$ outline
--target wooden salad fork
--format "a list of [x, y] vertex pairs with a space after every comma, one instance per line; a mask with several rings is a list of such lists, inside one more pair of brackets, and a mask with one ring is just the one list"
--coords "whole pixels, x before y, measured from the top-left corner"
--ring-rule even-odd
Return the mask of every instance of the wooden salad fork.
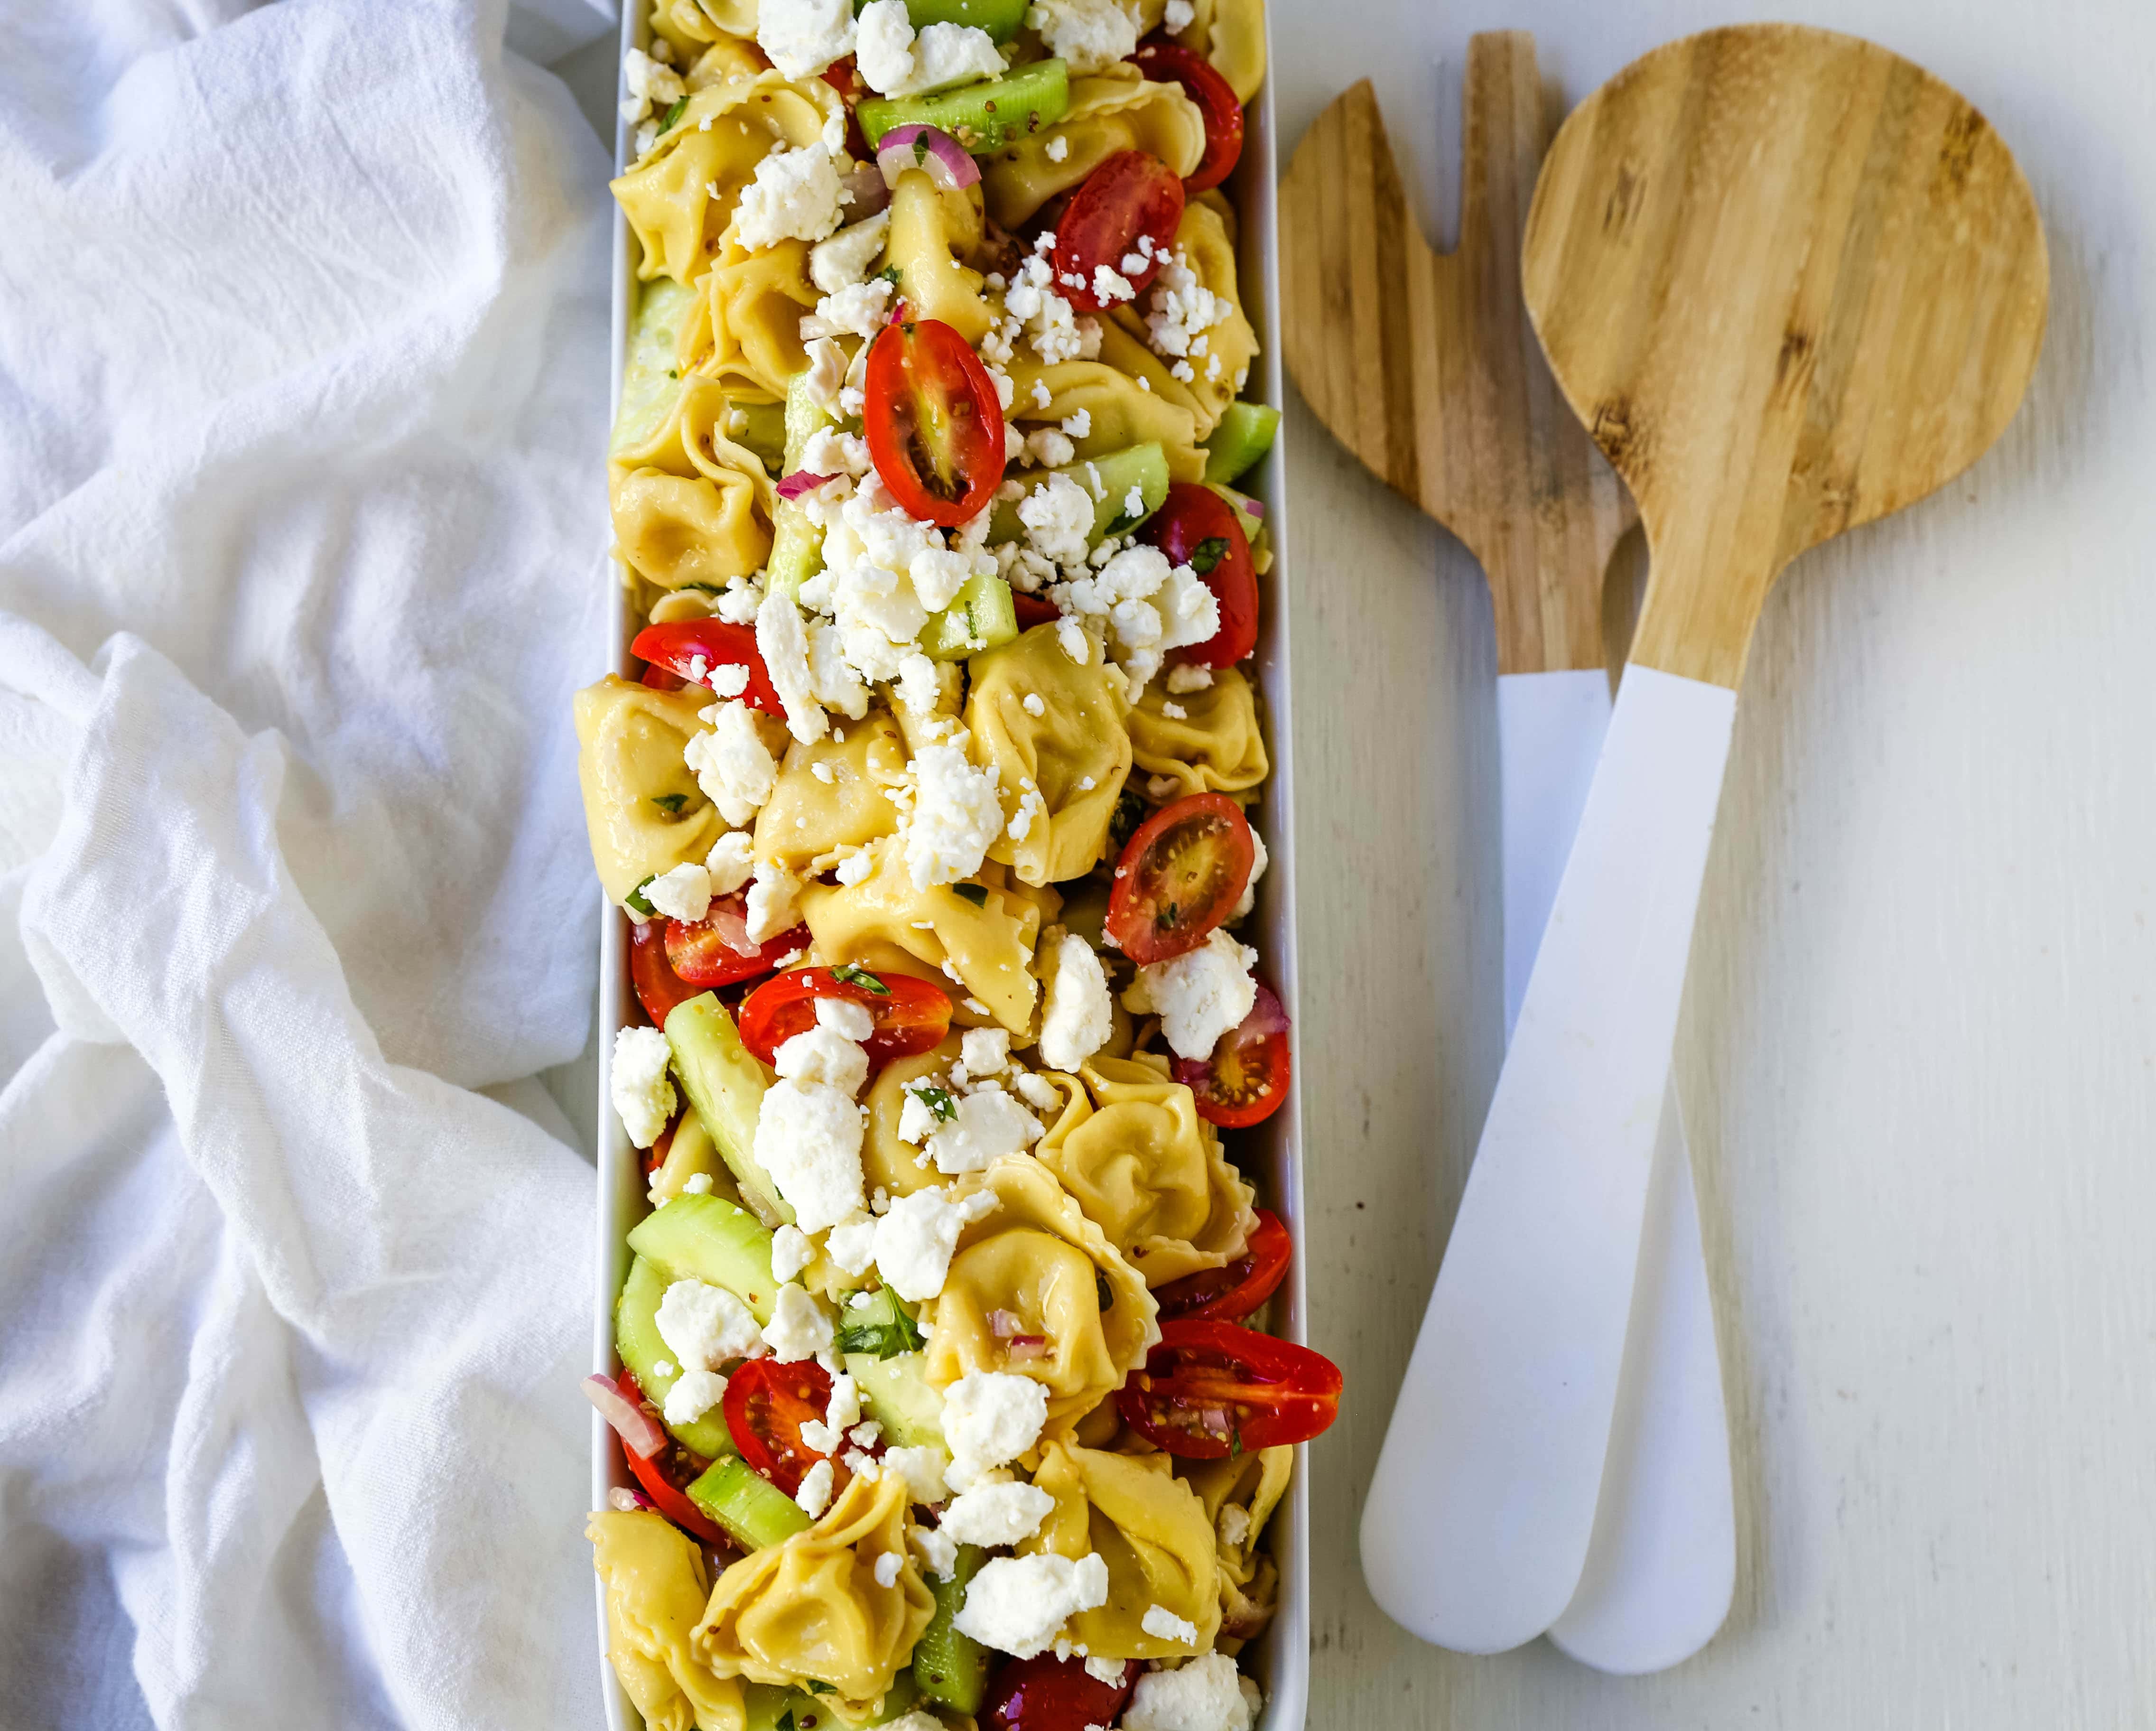
[[[1465, 80], [1460, 238], [1454, 253], [1435, 253], [1407, 208], [1374, 95], [1367, 80], [1338, 97], [1306, 133], [1282, 183], [1283, 223], [1291, 236], [1283, 340], [1290, 371], [1320, 419], [1374, 474], [1452, 532], [1481, 562], [1491, 589], [1498, 647], [1507, 1030], [1514, 1021], [1611, 713], [1602, 604], [1613, 546], [1635, 520], [1631, 502], [1563, 398], [1530, 326], [1519, 283], [1520, 240], [1551, 128], [1531, 35], [1506, 31], [1472, 38]], [[1674, 1095], [1667, 1102], [1644, 1292], [1611, 1444], [1617, 1470], [1604, 1486], [1592, 1547], [1548, 1564], [1523, 1551], [1521, 1564], [1581, 1584], [1549, 1633], [1573, 1656], [1609, 1671], [1656, 1670], [1696, 1651], [1724, 1621], [1734, 1582], [1734, 1522], [1727, 1420], [1689, 1158]], [[1428, 1620], [1421, 1585], [1440, 1560], [1415, 1549], [1394, 1518], [1392, 1492], [1373, 1490], [1361, 1534], [1363, 1569], [1374, 1597], [1403, 1626], [1446, 1645], [1475, 1646], [1480, 1632]], [[1380, 1482], [1421, 1471], [1413, 1437], [1389, 1443]], [[1466, 1384], [1441, 1398], [1472, 1404], [1477, 1392]]]

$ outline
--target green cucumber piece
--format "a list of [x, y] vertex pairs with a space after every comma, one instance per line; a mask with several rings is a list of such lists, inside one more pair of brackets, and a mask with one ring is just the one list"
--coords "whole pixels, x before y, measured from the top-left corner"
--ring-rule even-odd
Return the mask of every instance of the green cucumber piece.
[[686, 1488], [689, 1497], [726, 1533], [749, 1550], [777, 1545], [813, 1524], [799, 1505], [736, 1456], [718, 1461]]
[[911, 1312], [890, 1287], [882, 1287], [868, 1295], [866, 1303], [849, 1303], [839, 1313], [836, 1333], [837, 1348], [843, 1353], [858, 1353], [878, 1361], [921, 1351], [926, 1342]]
[[[909, 22], [917, 33], [932, 23], [945, 23], [982, 29], [999, 44], [1008, 41], [1020, 29], [1029, 0], [906, 0]], [[853, 0], [856, 16], [864, 9], [869, 0]]]
[[1062, 59], [1051, 59], [1029, 64], [1001, 77], [925, 96], [864, 99], [855, 112], [871, 149], [886, 131], [896, 126], [919, 123], [932, 126], [951, 135], [966, 150], [975, 156], [993, 152], [1014, 140], [1028, 136], [1063, 118], [1069, 104], [1067, 66]]
[[[766, 592], [791, 595], [821, 570], [824, 531], [797, 501], [781, 499], [774, 504], [773, 548], [767, 563]], [[778, 479], [799, 469], [809, 439], [835, 423], [808, 394], [808, 375], [805, 371], [789, 380], [783, 414], [783, 446]]]
[[680, 388], [676, 359], [678, 337], [682, 321], [693, 308], [699, 294], [668, 277], [644, 284], [629, 329], [619, 404], [609, 449], [613, 455], [648, 444], [671, 409]]
[[1261, 517], [1249, 508], [1253, 502], [1250, 496], [1227, 485], [1206, 483], [1233, 511], [1247, 542], [1254, 542], [1261, 526]]
[[845, 1357], [846, 1369], [854, 1376], [868, 1413], [882, 1426], [885, 1441], [894, 1446], [943, 1446], [942, 1426], [942, 1395], [927, 1378], [925, 1354], [915, 1352], [880, 1359], [859, 1351], [849, 1351]]
[[732, 1292], [762, 1323], [771, 1321], [778, 1284], [771, 1267], [772, 1235], [747, 1212], [715, 1195], [685, 1194], [650, 1214], [627, 1235], [631, 1251], [655, 1266], [665, 1282], [692, 1277]]
[[1274, 442], [1281, 416], [1279, 409], [1262, 403], [1238, 401], [1228, 405], [1214, 432], [1203, 444], [1208, 454], [1204, 480], [1224, 485], [1238, 480], [1265, 455]]
[[[1027, 488], [1028, 495], [1046, 485], [1051, 474], [1065, 474], [1075, 480], [1095, 500], [1095, 521], [1089, 538], [1095, 546], [1111, 534], [1127, 534], [1158, 510], [1165, 498], [1171, 478], [1164, 451], [1158, 443], [1147, 443], [1085, 460], [1044, 474]], [[1025, 532], [1019, 511], [1022, 500], [998, 501], [987, 538], [991, 545], [1023, 538]], [[1129, 493], [1134, 485], [1140, 491], [1142, 510], [1134, 516], [1127, 510]]]
[[[616, 1347], [624, 1364], [634, 1376], [648, 1400], [661, 1406], [682, 1372], [678, 1365], [663, 1374], [654, 1367], [674, 1362], [654, 1321], [657, 1309], [673, 1276], [649, 1257], [636, 1256], [616, 1307]], [[721, 1415], [716, 1407], [694, 1422], [679, 1425], [665, 1420], [665, 1428], [680, 1442], [697, 1454], [714, 1460], [737, 1452]]]
[[788, 471], [783, 467], [788, 433], [786, 406], [783, 403], [737, 403], [732, 406], [742, 420], [738, 430], [731, 431], [728, 436], [757, 456], [769, 471], [780, 475]]
[[667, 1017], [665, 1030], [673, 1053], [673, 1070], [690, 1102], [738, 1182], [744, 1198], [767, 1225], [793, 1223], [794, 1214], [753, 1154], [755, 1134], [761, 1101], [771, 1081], [762, 1065], [742, 1044], [732, 1017], [711, 992], [681, 1002]]
[[[743, 1682], [745, 1731], [841, 1731], [845, 1723], [826, 1708], [817, 1695], [808, 1690]], [[875, 1713], [861, 1723], [867, 1727], [880, 1726], [903, 1718], [920, 1703], [921, 1692], [910, 1672], [901, 1672], [894, 1679]]]
[[993, 648], [1017, 636], [1018, 626], [1009, 583], [991, 573], [968, 578], [951, 604], [930, 617], [919, 635], [920, 646], [931, 659], [941, 660], [958, 659]]
[[935, 1613], [916, 1646], [911, 1669], [923, 1698], [970, 1716], [978, 1712], [984, 1694], [989, 1665], [988, 1652], [979, 1642], [956, 1630], [953, 1621], [963, 1605], [967, 1587], [985, 1560], [986, 1553], [976, 1545], [963, 1544], [957, 1549], [953, 1575], [947, 1580], [927, 1580], [935, 1599]]

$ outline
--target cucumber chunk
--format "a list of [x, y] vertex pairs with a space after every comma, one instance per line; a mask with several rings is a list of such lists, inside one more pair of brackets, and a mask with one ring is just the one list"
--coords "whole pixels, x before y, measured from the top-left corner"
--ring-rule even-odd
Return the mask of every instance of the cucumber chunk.
[[836, 1333], [837, 1348], [843, 1353], [857, 1353], [880, 1361], [921, 1350], [926, 1341], [911, 1310], [890, 1287], [882, 1287], [869, 1296], [866, 1304], [849, 1304], [839, 1314]]
[[[1070, 475], [1095, 501], [1095, 521], [1088, 538], [1095, 546], [1111, 534], [1127, 534], [1159, 508], [1165, 498], [1171, 476], [1163, 446], [1149, 442], [1086, 460], [1045, 473], [1027, 488], [1029, 496], [1047, 485], [1050, 474]], [[988, 538], [992, 545], [1023, 538], [1025, 531], [1018, 511], [1023, 500], [997, 502]], [[1138, 490], [1142, 510], [1134, 515], [1128, 509], [1132, 488]]]
[[647, 444], [672, 408], [680, 389], [675, 350], [681, 322], [694, 307], [698, 295], [668, 277], [644, 284], [630, 325], [619, 404], [610, 444], [611, 455]]
[[1207, 483], [1210, 489], [1228, 504], [1235, 515], [1246, 541], [1254, 542], [1262, 526], [1260, 516], [1250, 508], [1253, 501], [1249, 496], [1226, 485]]
[[772, 1235], [747, 1212], [712, 1194], [684, 1194], [651, 1213], [627, 1235], [630, 1249], [655, 1266], [666, 1282], [690, 1276], [724, 1288], [742, 1300], [760, 1323], [771, 1321], [778, 1284], [771, 1267]]
[[[766, 593], [791, 595], [822, 568], [823, 530], [797, 501], [781, 499], [774, 506], [773, 547], [767, 565]], [[783, 447], [778, 479], [799, 469], [809, 439], [835, 423], [808, 395], [806, 371], [789, 380], [783, 411]]]
[[[743, 1731], [844, 1731], [845, 1722], [832, 1713], [812, 1691], [744, 1682], [743, 1692], [746, 1718]], [[898, 1673], [875, 1713], [861, 1723], [865, 1727], [880, 1726], [903, 1718], [921, 1703], [921, 1692], [909, 1671]]]
[[783, 403], [737, 403], [732, 407], [741, 418], [738, 426], [729, 421], [729, 436], [758, 457], [768, 470], [783, 475], [787, 435], [786, 408]]
[[862, 1352], [849, 1351], [844, 1358], [847, 1369], [855, 1378], [868, 1411], [882, 1426], [886, 1441], [895, 1446], [942, 1446], [944, 1441], [941, 1424], [942, 1395], [927, 1378], [925, 1354], [915, 1352], [880, 1359]]
[[1015, 611], [1008, 583], [993, 573], [968, 578], [951, 604], [931, 616], [919, 634], [920, 645], [931, 660], [957, 660], [992, 648], [1016, 637], [1018, 629]]
[[1208, 454], [1204, 479], [1206, 482], [1224, 485], [1235, 482], [1264, 457], [1274, 442], [1281, 415], [1278, 408], [1259, 403], [1239, 401], [1229, 404], [1212, 434], [1203, 444]]
[[759, 1549], [778, 1544], [812, 1525], [808, 1517], [793, 1500], [758, 1474], [737, 1455], [719, 1461], [687, 1487], [686, 1495], [720, 1527], [747, 1549]]
[[[672, 1277], [654, 1261], [639, 1255], [634, 1261], [616, 1308], [616, 1346], [624, 1366], [633, 1373], [648, 1400], [661, 1405], [682, 1373], [678, 1364], [661, 1374], [655, 1366], [672, 1363], [671, 1355], [657, 1328], [655, 1313]], [[712, 1460], [737, 1452], [721, 1412], [715, 1407], [697, 1420], [684, 1424], [665, 1421], [669, 1434], [694, 1452]]]
[[953, 1623], [964, 1602], [967, 1587], [986, 1559], [982, 1548], [965, 1544], [958, 1548], [952, 1576], [947, 1580], [928, 1580], [935, 1600], [934, 1614], [915, 1648], [911, 1671], [924, 1698], [969, 1716], [978, 1712], [984, 1694], [989, 1665], [988, 1651], [978, 1642], [955, 1629]]
[[744, 1199], [767, 1225], [792, 1223], [795, 1215], [754, 1156], [754, 1140], [760, 1102], [771, 1081], [762, 1065], [742, 1044], [732, 1016], [712, 993], [706, 992], [676, 1006], [668, 1016], [665, 1030], [672, 1050], [674, 1071], [696, 1112], [737, 1180]]
[[1028, 136], [1063, 118], [1069, 104], [1067, 69], [1063, 59], [1051, 59], [1028, 64], [1004, 76], [925, 96], [863, 100], [855, 111], [867, 142], [873, 148], [884, 132], [896, 126], [917, 123], [931, 125], [952, 136], [965, 150], [977, 156], [993, 152], [1015, 139]]

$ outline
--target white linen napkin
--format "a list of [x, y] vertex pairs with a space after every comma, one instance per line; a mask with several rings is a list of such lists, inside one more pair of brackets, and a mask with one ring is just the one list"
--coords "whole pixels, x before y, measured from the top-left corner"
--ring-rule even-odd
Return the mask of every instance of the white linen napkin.
[[[582, 1531], [590, 1416], [576, 1389], [588, 1345], [592, 1177], [552, 1109], [530, 1076], [584, 1046], [598, 901], [578, 809], [568, 694], [593, 674], [605, 582], [606, 157], [560, 84], [506, 49], [501, 0], [295, 0], [257, 9], [210, 0], [0, 10], [0, 1723], [26, 1727], [538, 1727], [599, 1723], [592, 1581]], [[555, 45], [608, 26], [597, 5], [548, 0], [521, 28]]]

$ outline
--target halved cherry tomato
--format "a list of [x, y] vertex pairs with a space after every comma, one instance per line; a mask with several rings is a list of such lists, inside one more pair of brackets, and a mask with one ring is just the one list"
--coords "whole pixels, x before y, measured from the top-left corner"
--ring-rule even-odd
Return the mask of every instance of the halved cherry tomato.
[[682, 979], [670, 963], [666, 940], [670, 921], [657, 917], [632, 923], [629, 965], [634, 989], [653, 1026], [663, 1029], [666, 1017], [675, 1007], [706, 989]]
[[[751, 1359], [729, 1378], [721, 1405], [726, 1424], [745, 1462], [790, 1497], [798, 1493], [803, 1477], [819, 1461], [829, 1459], [803, 1441], [800, 1426], [811, 1420], [824, 1420], [833, 1388], [829, 1374], [812, 1359], [783, 1364], [772, 1358]], [[834, 1497], [851, 1475], [843, 1464], [834, 1461]]]
[[649, 1148], [643, 1153], [644, 1172], [647, 1179], [654, 1176], [664, 1164], [670, 1153], [671, 1144], [682, 1121], [682, 1115], [678, 1110]]
[[[670, 1475], [670, 1461], [688, 1453], [677, 1446], [670, 1446], [657, 1458], [647, 1460], [627, 1447], [622, 1451], [634, 1477], [659, 1512], [679, 1528], [706, 1544], [730, 1549], [733, 1542], [690, 1498]], [[650, 1406], [633, 1374], [624, 1368], [617, 1379], [617, 1387], [624, 1397], [640, 1405]]]
[[994, 383], [958, 331], [938, 321], [920, 319], [888, 323], [870, 344], [865, 376], [864, 431], [875, 470], [900, 505], [913, 517], [947, 528], [963, 525], [987, 507], [1004, 474], [1004, 424]]
[[1179, 1317], [1232, 1322], [1255, 1312], [1279, 1287], [1287, 1270], [1291, 1253], [1291, 1238], [1280, 1218], [1269, 1210], [1259, 1210], [1243, 1256], [1223, 1267], [1201, 1271], [1164, 1285], [1154, 1292], [1163, 1323]]
[[1308, 1348], [1226, 1322], [1185, 1318], [1163, 1323], [1161, 1340], [1116, 1397], [1124, 1420], [1161, 1450], [1183, 1458], [1216, 1459], [1270, 1446], [1304, 1442], [1323, 1432], [1337, 1417], [1342, 1375], [1332, 1361]]
[[876, 1025], [865, 1046], [873, 1066], [932, 1049], [942, 1040], [949, 1029], [952, 1005], [947, 994], [931, 982], [898, 973], [879, 975], [858, 968], [804, 968], [784, 973], [759, 986], [742, 1004], [737, 1020], [743, 1044], [767, 1065], [773, 1063], [778, 1046], [815, 1025], [815, 999], [828, 997], [844, 998], [869, 1008]]
[[1105, 923], [1107, 931], [1127, 957], [1142, 964], [1163, 961], [1195, 949], [1229, 917], [1247, 884], [1255, 856], [1251, 832], [1240, 809], [1224, 794], [1207, 792], [1185, 797], [1160, 809], [1137, 829], [1124, 848], [1115, 869]]
[[1213, 668], [1230, 667], [1250, 654], [1256, 646], [1259, 613], [1256, 575], [1248, 543], [1234, 511], [1219, 495], [1201, 483], [1171, 483], [1164, 503], [1141, 530], [1141, 539], [1159, 548], [1173, 564], [1186, 565], [1211, 589], [1219, 604], [1220, 626], [1215, 635], [1203, 644], [1173, 652], [1177, 660]]
[[1012, 598], [1017, 624], [1021, 632], [1043, 624], [1053, 624], [1062, 617], [1060, 611], [1053, 603], [1044, 597], [1029, 594], [1013, 589]]
[[747, 937], [745, 891], [713, 898], [703, 922], [668, 921], [665, 937], [665, 953], [675, 974], [695, 992], [729, 984], [771, 973], [788, 955], [808, 948], [813, 938], [807, 927], [794, 927], [757, 946]]
[[1149, 80], [1178, 83], [1199, 110], [1204, 122], [1206, 143], [1198, 167], [1183, 182], [1186, 193], [1194, 194], [1215, 187], [1225, 181], [1240, 157], [1244, 138], [1244, 110], [1227, 79], [1203, 56], [1158, 35], [1144, 42], [1131, 58]]
[[[740, 665], [747, 670], [747, 686], [738, 696], [749, 706], [783, 719], [784, 710], [758, 650], [753, 627], [706, 618], [647, 625], [632, 642], [631, 652], [648, 663], [644, 683], [651, 685], [650, 669], [659, 667], [675, 677], [674, 689], [691, 682], [710, 685], [710, 670], [723, 665]], [[695, 662], [703, 662], [702, 675], [696, 675]]]
[[1223, 1127], [1246, 1127], [1266, 1119], [1284, 1103], [1291, 1076], [1290, 1024], [1276, 997], [1260, 982], [1252, 1010], [1239, 1025], [1220, 1038], [1209, 1058], [1177, 1061], [1174, 1078], [1192, 1088], [1199, 1116]]
[[1003, 1666], [992, 1682], [979, 1723], [989, 1731], [1085, 1731], [1087, 1727], [1113, 1725], [1144, 1668], [1136, 1662], [1124, 1662], [1120, 1679], [1111, 1683], [1094, 1677], [1080, 1657], [1060, 1658], [1045, 1651], [1031, 1658], [1013, 1660]]
[[[1134, 149], [1112, 154], [1093, 169], [1055, 220], [1055, 242], [1051, 258], [1056, 291], [1080, 310], [1097, 311], [1105, 304], [1096, 295], [1096, 272], [1102, 265], [1127, 280], [1136, 293], [1150, 285], [1173, 240], [1184, 212], [1183, 182], [1158, 157]], [[1139, 248], [1140, 236], [1150, 236], [1150, 249]], [[1139, 260], [1136, 270], [1124, 268], [1126, 259]]]

